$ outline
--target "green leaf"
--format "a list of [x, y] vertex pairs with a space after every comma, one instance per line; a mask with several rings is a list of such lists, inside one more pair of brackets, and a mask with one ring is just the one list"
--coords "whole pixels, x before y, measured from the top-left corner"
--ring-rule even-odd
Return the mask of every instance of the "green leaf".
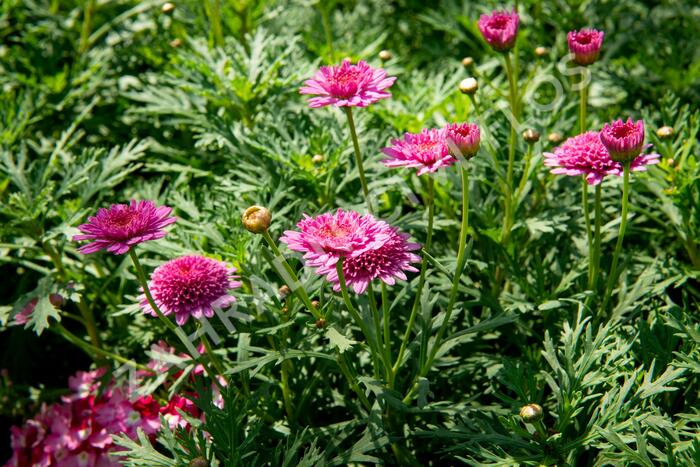
[[340, 333], [333, 327], [329, 327], [324, 335], [328, 338], [331, 346], [337, 348], [340, 353], [343, 353], [357, 343], [356, 341], [347, 338]]

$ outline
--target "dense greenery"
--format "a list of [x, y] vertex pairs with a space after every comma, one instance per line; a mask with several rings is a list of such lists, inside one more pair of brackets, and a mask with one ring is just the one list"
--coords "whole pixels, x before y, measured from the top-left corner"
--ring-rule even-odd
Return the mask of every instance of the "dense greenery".
[[[236, 292], [238, 311], [253, 318], [237, 320], [232, 334], [218, 321], [212, 323], [225, 339], [215, 347], [227, 369], [223, 410], [211, 403], [210, 389], [198, 379], [193, 384], [206, 421], [187, 430], [162, 430], [157, 438], [120, 438], [129, 465], [187, 465], [197, 456], [226, 465], [344, 465], [350, 463], [470, 465], [700, 465], [700, 148], [700, 8], [695, 1], [517, 1], [522, 24], [517, 47], [524, 125], [544, 135], [532, 148], [532, 167], [523, 175], [528, 144], [518, 136], [514, 179], [524, 181], [508, 240], [502, 240], [503, 202], [501, 190], [510, 124], [504, 113], [509, 89], [500, 57], [488, 48], [475, 24], [480, 14], [505, 6], [492, 1], [330, 1], [179, 0], [172, 12], [162, 12], [162, 1], [4, 0], [0, 12], [0, 272], [0, 349], [0, 424], [4, 433], [65, 393], [66, 379], [78, 370], [122, 364], [89, 348], [89, 344], [145, 365], [150, 345], [162, 339], [184, 351], [162, 323], [145, 315], [136, 303], [140, 290], [128, 255], [80, 254], [71, 238], [96, 208], [146, 198], [172, 207], [179, 220], [166, 238], [138, 246], [147, 271], [176, 256], [197, 251], [236, 266], [244, 284]], [[298, 89], [321, 66], [361, 58], [397, 77], [390, 98], [354, 113], [376, 213], [425, 244], [427, 182], [412, 171], [384, 168], [381, 151], [393, 137], [450, 122], [475, 121], [482, 127], [482, 150], [471, 162], [468, 260], [443, 346], [425, 378], [418, 374], [426, 359], [424, 348], [443, 322], [456, 261], [461, 207], [460, 172], [448, 169], [435, 174], [435, 227], [426, 284], [402, 371], [391, 389], [374, 372], [365, 341], [343, 301], [321, 277], [304, 270], [298, 256], [283, 250], [329, 323], [320, 327], [297, 296], [280, 297], [281, 280], [264, 239], [243, 229], [240, 214], [252, 204], [264, 205], [274, 214], [270, 234], [275, 240], [303, 217], [342, 208], [366, 211], [344, 114], [336, 108], [310, 109]], [[578, 94], [570, 89], [575, 79], [560, 62], [567, 52], [566, 31], [587, 25], [606, 32], [601, 59], [591, 69], [588, 128], [629, 116], [645, 119], [648, 141], [663, 162], [632, 177], [631, 210], [620, 263], [622, 272], [609, 308], [587, 286], [588, 255], [579, 179], [552, 175], [542, 165], [542, 154], [557, 145], [545, 136], [578, 134]], [[608, 176], [603, 183], [602, 280], [604, 285], [618, 233], [622, 179]], [[394, 356], [404, 335], [419, 277], [411, 273], [409, 281], [388, 288]], [[546, 438], [519, 418], [519, 409], [532, 401], [543, 406]], [[457, 87], [467, 76], [477, 77], [479, 110]], [[34, 297], [38, 302], [27, 327], [9, 325], [12, 319]], [[352, 299], [362, 315], [371, 321], [371, 301], [366, 294]], [[343, 374], [346, 368], [372, 404], [368, 411]], [[655, 131], [665, 124], [674, 128], [673, 138], [660, 140]], [[90, 335], [81, 323], [95, 319], [98, 335]], [[65, 297], [60, 309], [50, 304], [50, 293]], [[416, 380], [416, 400], [404, 399]], [[11, 455], [8, 441], [0, 451], [3, 461]], [[393, 56], [384, 62], [377, 55], [384, 48]], [[474, 65], [463, 66], [462, 57], [473, 56]], [[539, 45], [549, 48], [541, 57], [533, 51]]]

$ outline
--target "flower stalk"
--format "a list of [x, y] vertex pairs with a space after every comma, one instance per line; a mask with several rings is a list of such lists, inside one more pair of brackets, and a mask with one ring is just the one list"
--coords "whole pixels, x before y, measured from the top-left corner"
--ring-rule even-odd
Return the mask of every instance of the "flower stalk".
[[351, 107], [348, 106], [344, 108], [347, 118], [354, 150], [355, 159], [359, 174], [363, 194], [370, 214], [374, 212], [369, 193], [368, 187], [365, 176], [362, 158], [361, 154], [353, 116]]
[[612, 295], [612, 291], [618, 275], [617, 267], [624, 237], [627, 223], [629, 204], [628, 200], [629, 194], [629, 183], [630, 163], [626, 161], [623, 165], [623, 181], [622, 204], [622, 208], [621, 219], [618, 236], [613, 256], [610, 272], [608, 278], [603, 304], [601, 308], [604, 312]]
[[[418, 285], [409, 319], [399, 350], [396, 360], [392, 368], [392, 375], [390, 379], [390, 388], [394, 384], [410, 338], [418, 311], [425, 282], [428, 260], [427, 255], [423, 256]], [[429, 252], [431, 247], [432, 241], [434, 217], [434, 179], [428, 176], [427, 185], [427, 196], [426, 200], [428, 215], [427, 238], [423, 250]]]

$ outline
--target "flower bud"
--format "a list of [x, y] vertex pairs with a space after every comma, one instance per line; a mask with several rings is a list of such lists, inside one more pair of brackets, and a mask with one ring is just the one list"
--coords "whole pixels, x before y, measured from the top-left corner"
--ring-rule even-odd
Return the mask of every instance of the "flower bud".
[[524, 140], [529, 144], [533, 144], [539, 141], [540, 137], [540, 133], [533, 129], [528, 129], [524, 131], [522, 135]]
[[321, 318], [316, 321], [315, 326], [316, 328], [321, 329], [327, 326], [327, 322], [325, 319]]
[[259, 206], [252, 206], [247, 208], [243, 214], [242, 219], [243, 224], [247, 230], [253, 233], [261, 234], [267, 231], [271, 223], [271, 213], [267, 208]]
[[475, 94], [479, 87], [478, 83], [476, 79], [472, 77], [462, 80], [459, 84], [459, 90], [464, 94], [471, 95]]
[[283, 300], [288, 296], [291, 294], [291, 289], [286, 284], [281, 286], [278, 290], [279, 295], [281, 300]]
[[315, 154], [312, 158], [312, 162], [315, 164], [319, 164], [323, 162], [325, 158], [324, 157], [323, 155], [319, 154]]
[[471, 57], [464, 57], [461, 62], [464, 67], [469, 67], [473, 65], [474, 63], [474, 59]]
[[392, 56], [391, 52], [387, 50], [381, 50], [378, 55], [380, 59], [380, 60], [385, 61], [391, 60]]
[[658, 129], [657, 129], [656, 133], [659, 138], [663, 140], [669, 139], [674, 135], [674, 131], [673, 127], [668, 126], [664, 126]]
[[201, 457], [198, 457], [189, 462], [189, 467], [209, 467], [210, 464], [208, 462], [205, 458]]
[[163, 4], [161, 8], [161, 12], [164, 14], [171, 14], [175, 9], [175, 4], [174, 4], [170, 2], [167, 2]]
[[629, 117], [627, 121], [619, 120], [605, 124], [600, 132], [600, 140], [607, 150], [612, 160], [616, 162], [625, 163], [629, 163], [639, 156], [643, 148], [645, 132], [643, 120], [634, 121]]
[[544, 57], [549, 53], [549, 49], [547, 47], [541, 46], [539, 46], [534, 49], [534, 52], [537, 57]]
[[531, 424], [535, 423], [539, 421], [543, 418], [543, 410], [541, 406], [535, 403], [531, 403], [522, 407], [520, 411], [520, 416], [522, 420], [526, 423]]
[[561, 133], [557, 132], [553, 132], [548, 135], [548, 141], [553, 144], [557, 144], [559, 143], [563, 140], [563, 136]]
[[176, 38], [169, 42], [169, 45], [174, 48], [178, 48], [182, 45], [182, 41], [180, 38]]
[[315, 309], [319, 309], [320, 307], [320, 302], [317, 300], [313, 300], [312, 302], [311, 300], [311, 304]]

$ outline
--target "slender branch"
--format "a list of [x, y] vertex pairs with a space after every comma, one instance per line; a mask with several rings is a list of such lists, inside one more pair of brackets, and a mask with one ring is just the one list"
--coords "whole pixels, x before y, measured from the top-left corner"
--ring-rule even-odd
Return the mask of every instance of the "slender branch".
[[617, 267], [627, 224], [628, 210], [629, 184], [630, 162], [625, 162], [623, 165], [623, 181], [622, 208], [621, 219], [618, 236], [613, 256], [612, 264], [608, 278], [603, 304], [601, 309], [604, 313], [612, 294], [612, 290], [617, 279], [618, 272]]
[[343, 107], [347, 117], [354, 149], [356, 163], [364, 196], [370, 213], [374, 212], [369, 194], [367, 183], [366, 181], [360, 149], [351, 107]]
[[[425, 256], [422, 262], [418, 285], [411, 312], [407, 326], [401, 344], [397, 358], [392, 368], [392, 377], [389, 383], [391, 388], [393, 386], [409, 340], [417, 315], [425, 282], [428, 260]], [[428, 193], [427, 200], [428, 218], [427, 239], [423, 250], [429, 251], [431, 246], [433, 229], [434, 215], [434, 181], [430, 176], [428, 179]]]

